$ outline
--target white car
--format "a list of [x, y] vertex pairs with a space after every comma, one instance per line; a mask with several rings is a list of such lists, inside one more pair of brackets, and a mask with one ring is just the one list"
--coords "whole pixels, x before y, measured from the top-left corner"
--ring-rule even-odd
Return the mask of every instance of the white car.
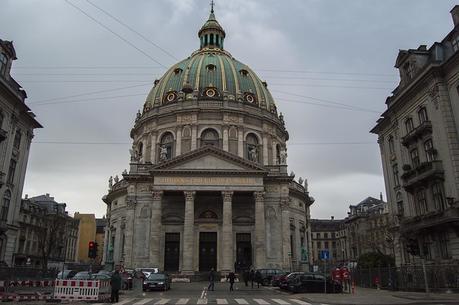
[[159, 273], [159, 268], [153, 267], [155, 268], [136, 268], [135, 270], [136, 272], [140, 271], [144, 273], [145, 277], [147, 278], [151, 275], [149, 274], [155, 273]]

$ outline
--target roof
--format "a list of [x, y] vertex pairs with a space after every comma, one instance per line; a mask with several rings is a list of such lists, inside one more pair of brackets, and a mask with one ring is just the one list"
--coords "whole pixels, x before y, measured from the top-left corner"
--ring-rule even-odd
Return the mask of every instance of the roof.
[[326, 231], [337, 231], [341, 229], [341, 225], [343, 224], [344, 220], [340, 220], [322, 219], [311, 219], [311, 231], [313, 232]]

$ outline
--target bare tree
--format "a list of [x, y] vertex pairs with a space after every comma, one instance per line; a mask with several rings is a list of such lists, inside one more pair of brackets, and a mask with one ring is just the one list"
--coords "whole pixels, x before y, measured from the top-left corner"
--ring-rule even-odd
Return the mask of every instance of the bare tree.
[[57, 258], [61, 256], [63, 257], [62, 250], [66, 251], [63, 247], [65, 242], [65, 238], [67, 225], [67, 216], [56, 213], [57, 214], [51, 214], [49, 213], [43, 216], [41, 225], [37, 231], [38, 242], [39, 250], [41, 254], [42, 258], [42, 268], [44, 272], [47, 270], [48, 262], [50, 258]]

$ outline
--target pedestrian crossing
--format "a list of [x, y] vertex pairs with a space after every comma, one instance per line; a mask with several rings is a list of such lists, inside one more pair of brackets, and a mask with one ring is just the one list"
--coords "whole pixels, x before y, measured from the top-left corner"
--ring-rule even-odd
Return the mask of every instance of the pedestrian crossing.
[[[206, 298], [180, 298], [176, 299], [158, 298], [122, 298], [116, 305], [193, 305], [197, 304], [202, 305], [273, 305], [316, 305], [299, 299], [291, 298], [282, 299], [276, 298]], [[92, 305], [103, 305], [103, 303], [96, 303]], [[326, 304], [319, 304], [322, 305], [328, 305]]]

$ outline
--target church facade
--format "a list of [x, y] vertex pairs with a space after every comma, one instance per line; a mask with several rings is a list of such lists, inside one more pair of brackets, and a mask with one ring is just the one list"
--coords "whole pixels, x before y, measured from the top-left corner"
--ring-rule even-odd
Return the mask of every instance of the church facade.
[[257, 268], [308, 269], [310, 242], [309, 206], [315, 201], [309, 195], [306, 182], [301, 179], [297, 182], [287, 170], [287, 141], [289, 137], [282, 114], [278, 112], [274, 101], [267, 87], [249, 67], [233, 58], [224, 48], [225, 32], [216, 19], [212, 8], [209, 18], [199, 31], [200, 48], [189, 57], [171, 67], [160, 80], [156, 80], [142, 110], [138, 113], [131, 134], [133, 145], [129, 170], [124, 172], [121, 179], [116, 176], [109, 181], [109, 192], [102, 198], [107, 206], [107, 228], [105, 238], [104, 264], [122, 265], [126, 268], [158, 267], [162, 270], [187, 274], [213, 269], [224, 272], [240, 268]]

